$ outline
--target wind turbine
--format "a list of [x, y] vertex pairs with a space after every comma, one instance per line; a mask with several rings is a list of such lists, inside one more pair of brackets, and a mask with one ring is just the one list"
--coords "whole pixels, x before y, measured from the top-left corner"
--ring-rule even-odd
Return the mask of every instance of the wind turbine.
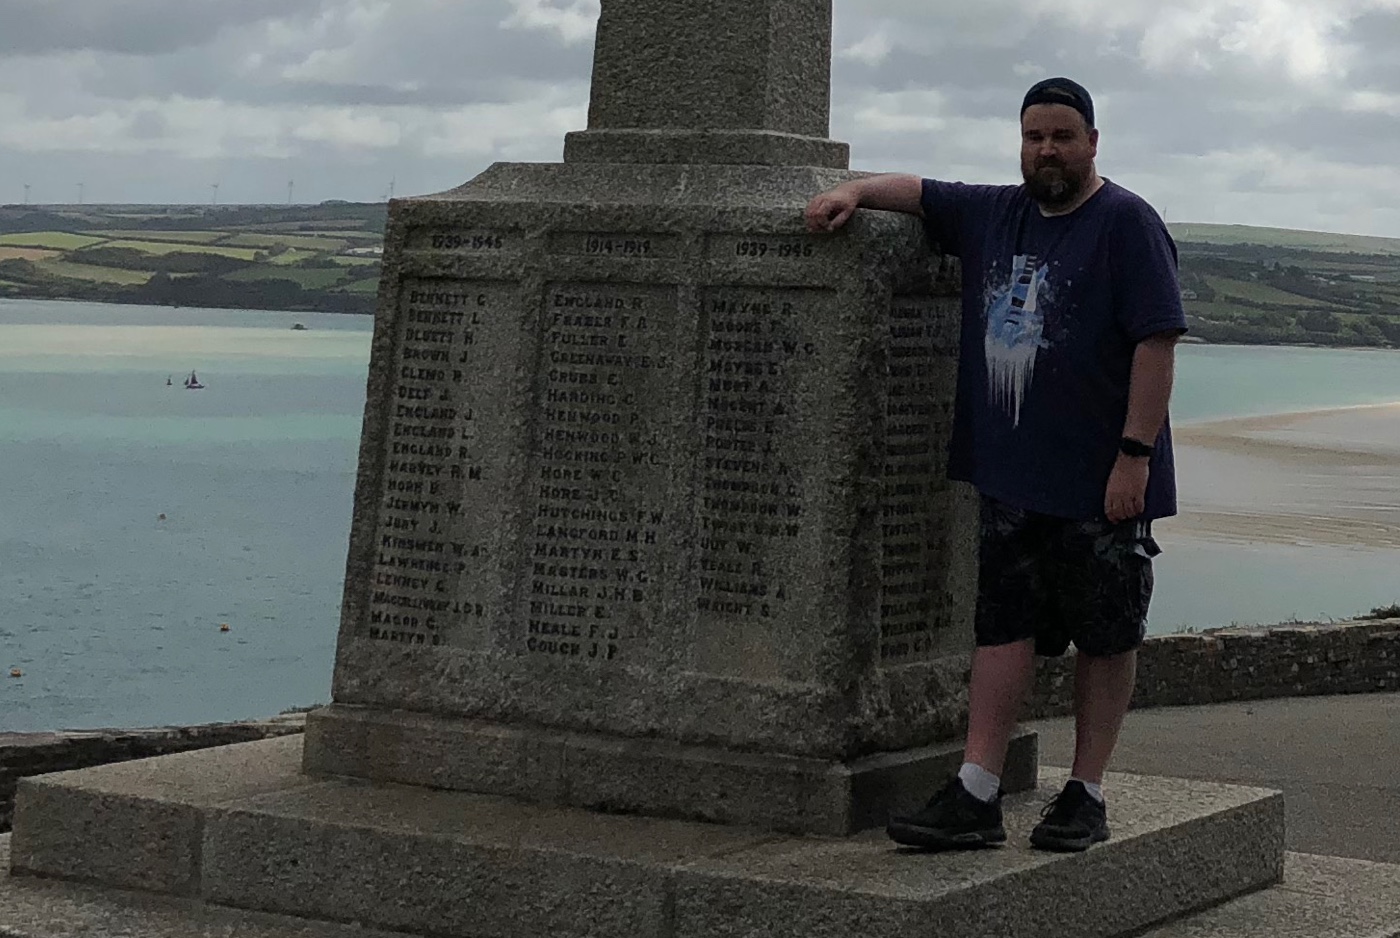
[[294, 180], [289, 180], [287, 186], [287, 205], [290, 206], [293, 202], [294, 184]]
[[30, 201], [30, 195], [31, 185], [26, 183], [23, 187], [24, 189], [24, 205], [28, 206]]
[[84, 205], [84, 200], [85, 184], [81, 182], [77, 184], [78, 205]]
[[217, 182], [210, 185], [212, 191], [211, 202], [211, 206], [216, 206], [218, 203], [218, 192], [220, 184]]

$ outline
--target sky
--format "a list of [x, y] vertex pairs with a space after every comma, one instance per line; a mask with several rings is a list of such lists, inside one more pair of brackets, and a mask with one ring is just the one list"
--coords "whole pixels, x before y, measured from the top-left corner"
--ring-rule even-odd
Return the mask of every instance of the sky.
[[[585, 127], [598, 0], [0, 0], [0, 203], [253, 203], [365, 201], [441, 191], [463, 183], [497, 161], [558, 161], [565, 133]], [[836, 0], [831, 136], [851, 143], [853, 168], [991, 183], [1018, 182], [1018, 108], [1026, 88], [1040, 78], [1064, 74], [1088, 86], [1097, 101], [1101, 173], [1149, 199], [1168, 220], [1263, 225], [1400, 237], [1400, 17], [1398, 0]]]

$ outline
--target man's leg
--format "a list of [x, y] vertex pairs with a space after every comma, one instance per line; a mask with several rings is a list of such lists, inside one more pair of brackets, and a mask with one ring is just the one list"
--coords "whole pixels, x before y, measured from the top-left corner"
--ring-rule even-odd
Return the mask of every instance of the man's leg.
[[1151, 558], [1159, 551], [1146, 524], [1131, 522], [1113, 526], [1104, 521], [1066, 524], [1059, 579], [1066, 589], [1061, 603], [1067, 620], [1075, 624], [1074, 642], [1078, 649], [1075, 686], [1076, 748], [1072, 777], [1030, 836], [1033, 846], [1052, 850], [1083, 850], [1110, 837], [1102, 782], [1135, 688], [1137, 649], [1142, 643], [1153, 584]]
[[1026, 513], [983, 497], [981, 516], [979, 586], [975, 623], [976, 641], [970, 690], [968, 743], [965, 762], [958, 774], [916, 814], [893, 817], [886, 831], [899, 844], [937, 849], [985, 847], [1006, 841], [1001, 812], [1000, 774], [1010, 738], [1033, 675], [1034, 626], [1039, 599], [1037, 551], [1032, 550], [1035, 535]]
[[1034, 640], [1024, 640], [1002, 645], [978, 647], [974, 654], [969, 696], [969, 723], [964, 762], [979, 766], [996, 777], [1002, 774], [1010, 738], [1015, 729], [1022, 707], [1030, 692], [1035, 673]]
[[1075, 682], [1076, 745], [1072, 777], [1100, 786], [1117, 740], [1135, 688], [1137, 650], [1124, 653], [1103, 657], [1092, 657], [1081, 651], [1077, 656]]

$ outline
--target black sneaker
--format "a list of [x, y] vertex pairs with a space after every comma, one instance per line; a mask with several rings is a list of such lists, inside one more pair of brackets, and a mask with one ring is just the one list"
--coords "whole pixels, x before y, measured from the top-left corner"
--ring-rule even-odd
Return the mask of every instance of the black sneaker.
[[1031, 845], [1039, 849], [1063, 852], [1077, 852], [1087, 850], [1092, 844], [1108, 840], [1110, 833], [1106, 820], [1106, 805], [1093, 798], [1081, 782], [1071, 780], [1064, 788], [1042, 811], [1042, 819], [1029, 836]]
[[892, 818], [887, 827], [888, 836], [901, 845], [934, 850], [973, 849], [1001, 844], [1006, 841], [1001, 804], [1002, 793], [991, 803], [983, 802], [969, 793], [956, 776], [919, 812], [911, 816]]

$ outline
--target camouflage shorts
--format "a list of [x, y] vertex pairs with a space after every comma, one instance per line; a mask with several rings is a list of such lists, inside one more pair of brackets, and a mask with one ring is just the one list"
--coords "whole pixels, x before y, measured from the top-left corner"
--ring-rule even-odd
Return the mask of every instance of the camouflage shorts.
[[1097, 657], [1126, 653], [1142, 644], [1153, 586], [1152, 558], [1161, 552], [1151, 535], [1150, 522], [1073, 521], [1022, 510], [983, 495], [981, 509], [979, 590], [975, 626], [977, 646], [997, 646], [1034, 638], [1037, 655], [1060, 656], [1073, 644], [1080, 652]]

